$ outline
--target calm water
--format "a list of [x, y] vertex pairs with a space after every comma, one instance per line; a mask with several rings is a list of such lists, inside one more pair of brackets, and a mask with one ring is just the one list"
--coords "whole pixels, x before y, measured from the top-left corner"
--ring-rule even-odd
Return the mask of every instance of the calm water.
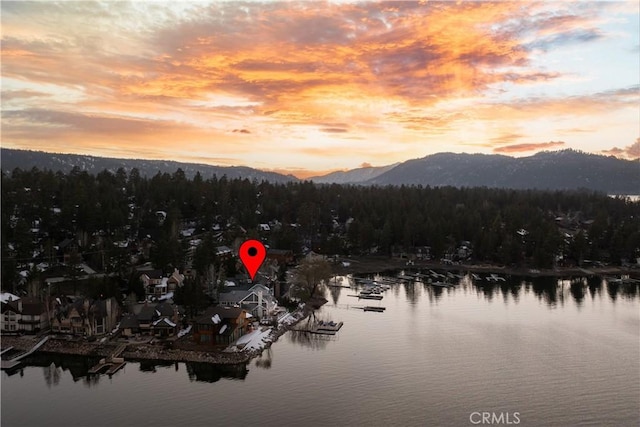
[[33, 357], [29, 366], [12, 375], [2, 372], [2, 426], [103, 426], [322, 425], [416, 425], [471, 426], [486, 411], [502, 417], [502, 422], [527, 426], [621, 425], [637, 426], [640, 420], [640, 328], [638, 287], [592, 282], [576, 283], [539, 280], [532, 284], [515, 279], [496, 285], [475, 286], [465, 278], [457, 288], [434, 289], [421, 283], [394, 286], [381, 301], [366, 301], [366, 305], [386, 306], [385, 313], [366, 312], [352, 308], [360, 303], [350, 289], [333, 288], [326, 294], [330, 302], [317, 313], [319, 318], [345, 322], [343, 329], [334, 337], [288, 333], [248, 367], [218, 369], [204, 364], [130, 364], [112, 377], [104, 376], [89, 380], [84, 374], [92, 361], [83, 358]]

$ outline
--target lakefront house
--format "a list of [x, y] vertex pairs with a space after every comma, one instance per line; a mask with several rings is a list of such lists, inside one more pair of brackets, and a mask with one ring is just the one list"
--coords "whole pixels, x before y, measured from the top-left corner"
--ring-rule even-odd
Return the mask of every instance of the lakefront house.
[[193, 326], [193, 337], [195, 342], [199, 344], [212, 345], [227, 345], [235, 341], [247, 332], [250, 316], [244, 309], [237, 307], [214, 306], [206, 309], [203, 315], [197, 318]]
[[92, 336], [105, 334], [113, 330], [120, 316], [120, 307], [116, 299], [112, 297], [107, 299], [96, 300], [84, 297], [80, 297], [73, 299], [61, 297], [55, 300], [51, 322], [51, 331], [55, 333], [64, 333], [82, 336]]

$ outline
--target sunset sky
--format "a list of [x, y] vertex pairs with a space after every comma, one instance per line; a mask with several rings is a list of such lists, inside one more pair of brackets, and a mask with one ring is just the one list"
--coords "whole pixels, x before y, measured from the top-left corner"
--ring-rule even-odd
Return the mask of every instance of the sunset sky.
[[570, 148], [628, 158], [640, 158], [640, 2], [547, 1], [543, 2], [316, 2], [149, 2], [28, 2], [1, 1], [2, 147], [132, 158], [164, 159], [223, 165], [241, 165], [305, 176], [366, 165], [381, 166], [438, 152], [498, 153], [516, 156], [531, 155], [538, 151]]

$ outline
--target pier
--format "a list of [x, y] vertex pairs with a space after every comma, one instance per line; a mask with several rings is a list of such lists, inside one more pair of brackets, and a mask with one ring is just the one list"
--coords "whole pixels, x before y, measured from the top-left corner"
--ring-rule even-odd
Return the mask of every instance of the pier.
[[[1, 370], [8, 370], [16, 367], [21, 364], [20, 360], [23, 358], [28, 356], [34, 352], [43, 345], [49, 338], [49, 336], [46, 336], [37, 343], [29, 350], [9, 360], [1, 360]], [[3, 353], [11, 349], [9, 348], [5, 350], [4, 349]]]
[[88, 370], [88, 374], [99, 374], [103, 371], [108, 375], [112, 375], [123, 367], [126, 363], [123, 358], [119, 357], [126, 348], [128, 344], [120, 344], [108, 358], [101, 359], [97, 364]]
[[315, 334], [326, 335], [335, 335], [340, 330], [343, 325], [343, 322], [336, 323], [332, 322], [328, 322], [318, 321], [314, 326], [309, 329], [293, 329], [300, 332], [306, 332]]

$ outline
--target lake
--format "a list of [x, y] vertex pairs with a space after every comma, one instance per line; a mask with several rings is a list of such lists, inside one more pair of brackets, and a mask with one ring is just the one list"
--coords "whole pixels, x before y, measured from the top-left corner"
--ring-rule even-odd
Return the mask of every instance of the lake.
[[[317, 312], [317, 319], [345, 322], [336, 336], [289, 332], [246, 367], [218, 367], [202, 364], [130, 362], [115, 375], [88, 378], [84, 375], [93, 362], [87, 358], [37, 355], [30, 358], [27, 366], [11, 375], [2, 372], [1, 426], [103, 426], [322, 425], [422, 425], [465, 426], [491, 424], [534, 426], [600, 425], [637, 426], [640, 420], [640, 309], [638, 284], [626, 285], [594, 279], [561, 280], [509, 278], [504, 282], [473, 281], [467, 276], [454, 288], [437, 288], [420, 282], [395, 285], [384, 293], [384, 300], [358, 300], [351, 289], [330, 287], [325, 294], [329, 302]], [[367, 305], [387, 307], [384, 313], [367, 312], [353, 307]], [[350, 279], [341, 277], [338, 283], [348, 284]]]

